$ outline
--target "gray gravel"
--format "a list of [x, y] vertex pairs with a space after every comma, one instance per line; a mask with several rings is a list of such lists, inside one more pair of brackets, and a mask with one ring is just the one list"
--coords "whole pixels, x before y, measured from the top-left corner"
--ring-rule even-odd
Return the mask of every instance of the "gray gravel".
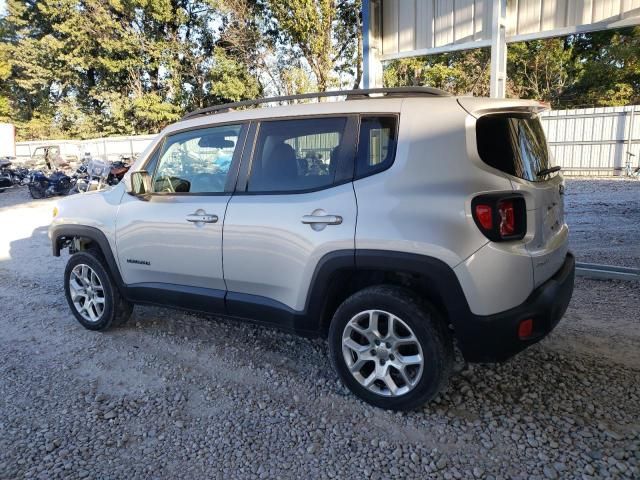
[[567, 181], [565, 200], [567, 221], [571, 228], [570, 237], [570, 244], [579, 261], [640, 268], [640, 181], [635, 180], [573, 179]]
[[[61, 278], [66, 258], [52, 258], [45, 228], [53, 204], [50, 200], [31, 202], [23, 189], [0, 195], [0, 478], [446, 478], [579, 478], [638, 478], [640, 474], [640, 327], [638, 290], [629, 284], [579, 279], [569, 313], [549, 338], [505, 364], [469, 366], [456, 375], [448, 392], [418, 412], [400, 414], [379, 410], [360, 402], [342, 387], [329, 365], [325, 342], [302, 339], [266, 328], [150, 307], [136, 307], [131, 322], [103, 335], [84, 330], [70, 314], [63, 296]], [[606, 182], [580, 182], [569, 182], [569, 218], [575, 232], [582, 216], [573, 214], [574, 203], [586, 208], [590, 191], [608, 187]], [[602, 255], [638, 262], [637, 249], [618, 257], [604, 235], [598, 235]], [[628, 196], [640, 183], [616, 182], [615, 187]], [[579, 240], [573, 247], [586, 255], [588, 251]], [[617, 237], [632, 240], [621, 229]], [[599, 212], [584, 212], [597, 220]], [[637, 204], [628, 215], [637, 215]]]

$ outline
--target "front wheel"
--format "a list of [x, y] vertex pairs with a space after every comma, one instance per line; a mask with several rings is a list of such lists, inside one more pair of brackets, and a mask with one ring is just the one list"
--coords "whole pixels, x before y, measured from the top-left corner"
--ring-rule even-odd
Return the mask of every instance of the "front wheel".
[[131, 315], [133, 306], [123, 298], [114, 282], [104, 266], [99, 253], [90, 251], [82, 251], [71, 256], [65, 269], [64, 278], [65, 295], [70, 308], [77, 320], [86, 328], [90, 330], [105, 330], [125, 322]]
[[364, 289], [349, 297], [338, 309], [333, 317], [329, 332], [329, 347], [331, 360], [341, 379], [352, 392], [370, 404], [389, 410], [412, 410], [431, 400], [446, 386], [452, 370], [454, 357], [452, 341], [446, 329], [446, 325], [436, 309], [409, 290], [394, 286], [381, 285]]
[[41, 199], [45, 197], [46, 195], [45, 190], [40, 184], [30, 183], [28, 186], [30, 194], [31, 195], [33, 199]]

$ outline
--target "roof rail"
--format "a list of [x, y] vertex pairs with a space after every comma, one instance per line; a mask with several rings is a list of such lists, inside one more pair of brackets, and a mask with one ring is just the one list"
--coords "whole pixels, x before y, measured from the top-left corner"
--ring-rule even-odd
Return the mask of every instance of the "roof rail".
[[370, 98], [378, 98], [374, 96], [399, 96], [403, 97], [418, 96], [450, 96], [450, 94], [440, 89], [429, 87], [400, 87], [396, 88], [379, 88], [347, 90], [319, 92], [285, 96], [263, 98], [261, 99], [247, 100], [213, 106], [193, 111], [185, 115], [182, 120], [193, 118], [199, 116], [231, 111], [229, 110], [242, 107], [256, 106], [261, 104], [319, 98], [346, 96], [347, 100], [363, 99]]

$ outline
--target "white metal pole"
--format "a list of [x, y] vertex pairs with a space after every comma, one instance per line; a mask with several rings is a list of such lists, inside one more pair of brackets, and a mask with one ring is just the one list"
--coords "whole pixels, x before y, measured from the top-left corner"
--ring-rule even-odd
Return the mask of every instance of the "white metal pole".
[[381, 6], [378, 0], [363, 0], [362, 5], [362, 9], [363, 29], [362, 33], [363, 49], [363, 88], [383, 87], [382, 74], [382, 63], [379, 58], [380, 46], [380, 38], [378, 38], [380, 30], [378, 22], [380, 21], [379, 14]]
[[493, 98], [505, 98], [506, 82], [507, 49], [506, 38], [506, 0], [493, 0], [492, 25], [491, 56], [490, 96]]

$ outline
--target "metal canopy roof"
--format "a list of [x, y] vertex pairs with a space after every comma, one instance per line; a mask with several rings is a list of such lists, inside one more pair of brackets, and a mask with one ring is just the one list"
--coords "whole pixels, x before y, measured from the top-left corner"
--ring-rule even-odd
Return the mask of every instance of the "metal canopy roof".
[[[492, 0], [381, 0], [381, 60], [433, 53], [431, 49], [451, 50], [456, 49], [472, 48], [489, 45], [492, 37]], [[513, 42], [557, 36], [580, 32], [615, 28], [640, 24], [640, 0], [511, 0], [506, 3], [506, 42]]]

